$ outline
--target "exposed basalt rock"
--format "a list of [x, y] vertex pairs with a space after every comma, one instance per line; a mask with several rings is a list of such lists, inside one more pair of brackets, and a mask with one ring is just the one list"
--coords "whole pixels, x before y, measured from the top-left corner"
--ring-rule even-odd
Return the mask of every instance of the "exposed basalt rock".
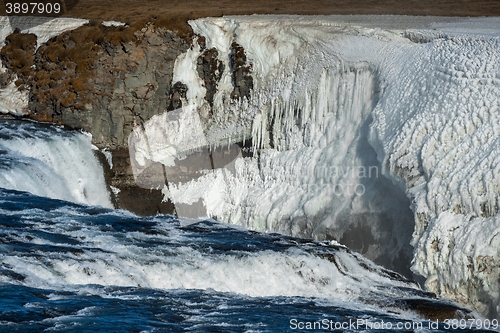
[[173, 33], [163, 28], [158, 29], [151, 25], [135, 32], [123, 27], [106, 27], [100, 26], [85, 26], [51, 40], [37, 51], [35, 62], [35, 75], [32, 85], [32, 95], [30, 103], [33, 118], [39, 120], [48, 120], [77, 128], [81, 128], [93, 134], [96, 146], [113, 148], [126, 146], [128, 137], [133, 127], [166, 110], [170, 104], [171, 85], [173, 67], [176, 57], [187, 49], [187, 43]]
[[97, 152], [97, 156], [103, 166], [105, 178], [108, 182], [109, 192], [113, 193], [112, 198], [113, 204], [117, 207], [125, 208], [130, 211], [142, 216], [147, 216], [157, 214], [173, 214], [175, 207], [170, 201], [164, 202], [161, 189], [145, 189], [137, 186], [134, 177], [132, 169], [129, 160], [129, 153], [128, 148], [116, 148], [112, 153], [112, 169], [102, 152]]
[[448, 319], [475, 319], [471, 311], [445, 300], [433, 299], [413, 298], [415, 299], [403, 299], [395, 301], [395, 305], [402, 309], [412, 311], [416, 313], [421, 317], [430, 320], [443, 322]]
[[[218, 51], [214, 48], [210, 48], [212, 49], [207, 49], [202, 53], [198, 59], [197, 66], [197, 71], [200, 78], [204, 81], [204, 85], [206, 90], [205, 98], [209, 104], [212, 109], [213, 106], [214, 96], [217, 90], [217, 87], [220, 80], [225, 67], [223, 63], [218, 59]], [[204, 45], [204, 43], [199, 41], [199, 45], [200, 44]]]
[[[10, 70], [9, 74], [16, 74], [30, 90], [30, 117], [36, 120], [53, 122], [85, 130], [93, 134], [95, 144], [100, 147], [123, 147], [127, 145], [127, 138], [133, 127], [166, 110], [171, 104], [171, 96], [182, 90], [177, 87], [171, 87], [172, 75], [175, 58], [189, 47], [188, 43], [170, 31], [150, 25], [138, 31], [125, 27], [107, 27], [91, 23], [53, 38], [39, 47], [35, 54], [36, 35], [16, 33], [8, 36], [6, 45], [2, 50], [2, 58], [5, 67]], [[8, 81], [9, 76], [4, 74], [1, 81]]]
[[253, 79], [251, 75], [251, 66], [247, 64], [247, 58], [245, 53], [244, 48], [234, 41], [231, 46], [230, 60], [230, 64], [232, 73], [232, 81], [234, 88], [230, 98], [239, 99], [245, 97], [248, 99], [250, 98], [250, 92], [253, 88]]
[[176, 82], [172, 87], [170, 93], [170, 101], [169, 105], [167, 109], [169, 111], [177, 109], [182, 107], [182, 100], [185, 100], [188, 88], [184, 83], [180, 82]]

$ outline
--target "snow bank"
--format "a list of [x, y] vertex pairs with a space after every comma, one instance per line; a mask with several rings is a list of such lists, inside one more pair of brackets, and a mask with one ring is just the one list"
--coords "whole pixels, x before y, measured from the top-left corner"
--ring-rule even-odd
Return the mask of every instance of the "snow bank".
[[[475, 19], [349, 16], [311, 17], [252, 16], [203, 19], [190, 22], [194, 31], [206, 38], [207, 48], [216, 48], [225, 68], [214, 99], [213, 114], [208, 118], [203, 86], [196, 72], [196, 59], [201, 51], [197, 45], [178, 59], [176, 78], [189, 86], [188, 104], [195, 105], [201, 118], [205, 140], [212, 146], [251, 139], [255, 148], [254, 157], [236, 157], [232, 172], [220, 167], [188, 181], [171, 182], [165, 192], [176, 204], [188, 204], [198, 200], [203, 203], [206, 215], [259, 230], [272, 230], [320, 239], [333, 237], [387, 266], [403, 271], [413, 256], [412, 271], [425, 277], [428, 289], [468, 305], [491, 317], [499, 316], [500, 217], [498, 213], [500, 193], [499, 158], [500, 42], [500, 18]], [[243, 47], [252, 66], [254, 88], [250, 98], [234, 103], [229, 97], [233, 88], [228, 60], [233, 40]], [[151, 122], [145, 124], [146, 131], [163, 131], [163, 124]], [[149, 157], [159, 162], [162, 155]]]
[[126, 27], [127, 25], [126, 23], [115, 21], [106, 21], [102, 22], [102, 25], [108, 27]]

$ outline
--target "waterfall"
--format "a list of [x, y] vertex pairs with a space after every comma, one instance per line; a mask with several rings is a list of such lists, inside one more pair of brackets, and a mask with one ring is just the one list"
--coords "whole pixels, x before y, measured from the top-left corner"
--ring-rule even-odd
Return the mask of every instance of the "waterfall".
[[[492, 318], [498, 315], [500, 224], [498, 212], [500, 193], [498, 103], [500, 99], [498, 40], [494, 31], [480, 28], [485, 24], [499, 26], [496, 20], [477, 19], [478, 27], [471, 20], [451, 19], [440, 25], [433, 18], [403, 19], [377, 26], [371, 17], [317, 17], [307, 18], [258, 16], [201, 19], [189, 22], [196, 34], [204, 37], [203, 44], [206, 49], [215, 50], [223, 72], [213, 76], [219, 78], [214, 95], [206, 98], [207, 90], [198, 72], [197, 61], [204, 49], [197, 44], [176, 62], [174, 77], [188, 87], [186, 110], [195, 110], [202, 130], [188, 122], [178, 124], [213, 148], [251, 140], [251, 156], [236, 153], [230, 167], [210, 167], [197, 171], [199, 175], [165, 182], [164, 194], [177, 206], [197, 204], [196, 213], [257, 230], [277, 231], [296, 236], [338, 240], [378, 262], [409, 275], [409, 269], [424, 278], [427, 289], [465, 304]], [[144, 132], [168, 135], [168, 125], [147, 121]], [[252, 82], [245, 83], [245, 73], [251, 74]], [[210, 150], [200, 156], [209, 161]], [[151, 161], [161, 161], [152, 151]], [[180, 164], [184, 157], [182, 153], [174, 164]], [[152, 135], [147, 141], [156, 142]]]
[[0, 126], [0, 187], [10, 189], [29, 192], [38, 195], [90, 205], [97, 205], [111, 208], [112, 206], [106, 187], [102, 168], [94, 154], [90, 136], [80, 132], [69, 132], [57, 127], [30, 122], [14, 121], [1, 121]]

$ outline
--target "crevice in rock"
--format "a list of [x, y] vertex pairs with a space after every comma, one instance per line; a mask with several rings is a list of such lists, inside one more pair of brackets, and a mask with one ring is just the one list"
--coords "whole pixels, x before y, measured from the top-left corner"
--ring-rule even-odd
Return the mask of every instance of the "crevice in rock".
[[231, 94], [231, 98], [236, 100], [245, 98], [250, 99], [250, 93], [253, 88], [253, 78], [251, 74], [252, 66], [247, 63], [247, 59], [245, 51], [243, 47], [234, 41], [231, 45], [231, 51], [229, 56], [229, 60], [232, 77], [232, 83], [234, 88]]
[[[205, 99], [209, 104], [212, 110], [213, 107], [214, 97], [217, 91], [218, 84], [222, 76], [222, 74], [225, 68], [224, 64], [218, 59], [218, 51], [214, 48], [206, 49], [202, 52], [198, 58], [197, 63], [197, 70], [199, 77], [203, 80], [204, 84], [206, 90]], [[201, 36], [198, 41], [203, 50], [205, 44], [204, 40]]]

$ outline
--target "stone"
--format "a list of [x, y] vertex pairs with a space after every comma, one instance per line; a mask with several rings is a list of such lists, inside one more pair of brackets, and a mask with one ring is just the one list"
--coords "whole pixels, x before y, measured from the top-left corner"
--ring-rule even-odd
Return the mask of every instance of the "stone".
[[247, 65], [247, 60], [245, 52], [242, 46], [235, 42], [233, 42], [231, 46], [230, 60], [230, 64], [232, 72], [232, 81], [234, 88], [231, 94], [231, 99], [238, 99], [245, 98], [250, 99], [250, 93], [253, 88], [253, 79], [251, 75], [251, 65]]
[[[98, 25], [87, 25], [72, 31], [66, 32], [41, 45], [32, 57], [36, 40], [33, 36], [17, 32], [9, 37], [10, 46], [1, 51], [9, 55], [13, 46], [20, 45], [32, 56], [27, 57], [23, 69], [29, 71], [28, 75], [18, 75], [24, 85], [30, 92], [29, 100], [30, 118], [39, 121], [51, 122], [77, 129], [82, 129], [92, 134], [93, 144], [100, 148], [107, 148], [113, 155], [113, 170], [108, 170], [106, 178], [110, 187], [117, 188], [119, 192], [114, 200], [116, 207], [126, 209], [141, 215], [153, 215], [157, 213], [174, 213], [173, 205], [163, 202], [163, 196], [160, 190], [143, 189], [138, 187], [131, 172], [128, 150], [128, 137], [135, 126], [139, 126], [156, 114], [161, 114], [170, 107], [176, 108], [182, 106], [182, 100], [186, 95], [187, 87], [181, 84], [173, 85], [172, 80], [175, 59], [190, 47], [190, 42], [181, 38], [174, 32], [150, 25], [131, 34], [128, 28], [120, 30], [106, 28]], [[7, 64], [7, 71], [0, 76], [0, 84], [7, 84], [16, 73], [15, 68]], [[124, 35], [123, 39], [131, 35], [135, 40], [116, 43], [109, 42], [120, 33]], [[89, 37], [84, 42], [74, 43], [83, 33]], [[61, 105], [61, 96], [72, 96]], [[2, 57], [2, 61], [10, 61], [10, 57]], [[102, 38], [91, 38], [94, 33]]]

